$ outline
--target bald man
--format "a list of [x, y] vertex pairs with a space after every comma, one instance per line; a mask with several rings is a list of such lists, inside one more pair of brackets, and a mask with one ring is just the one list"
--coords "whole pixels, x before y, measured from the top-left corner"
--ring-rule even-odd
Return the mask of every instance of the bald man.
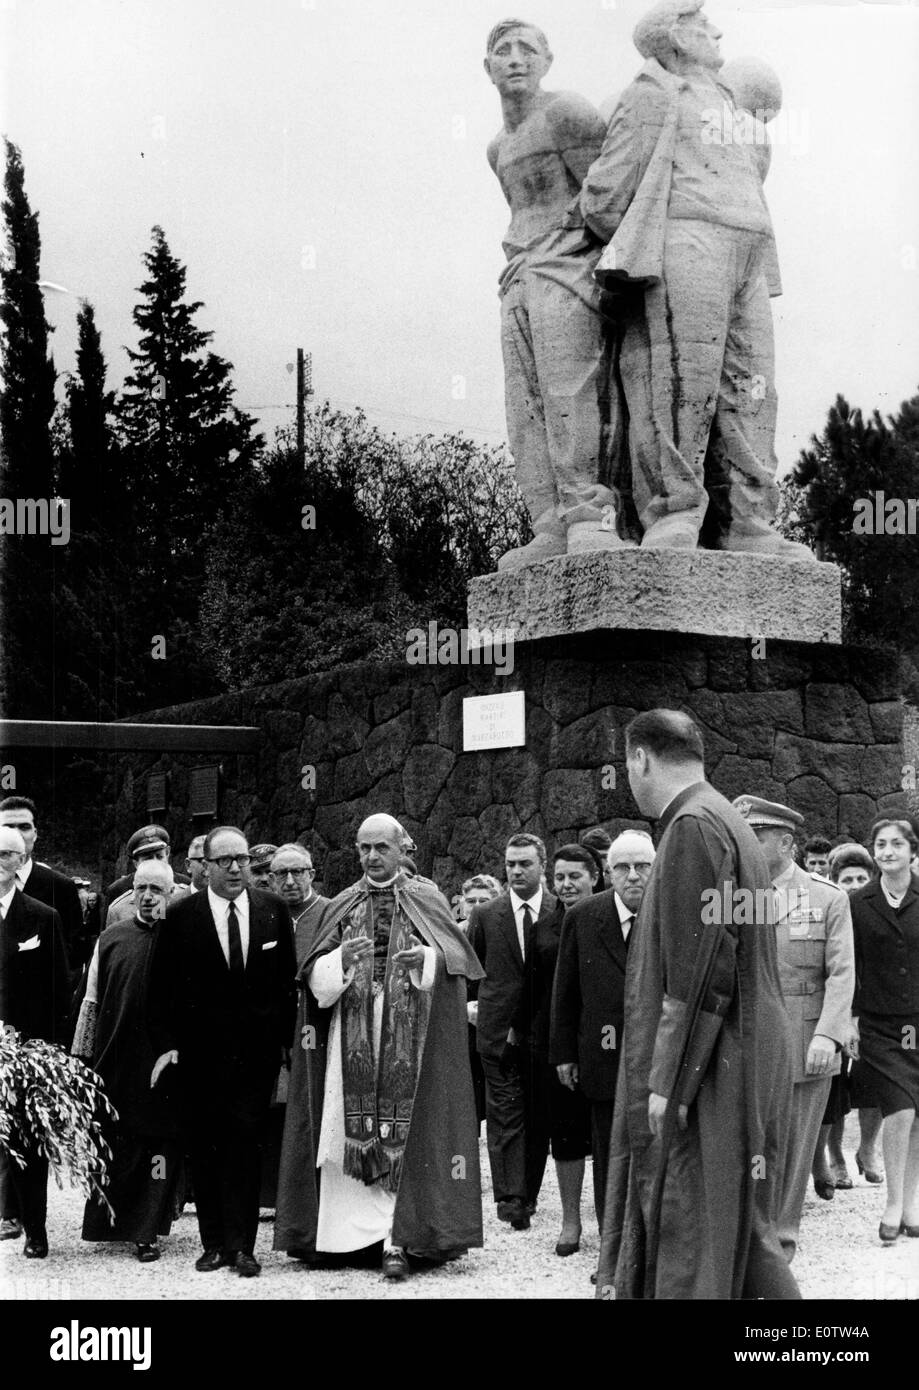
[[181, 1156], [175, 1103], [165, 1084], [153, 1089], [149, 1081], [156, 1058], [147, 1025], [147, 982], [157, 923], [164, 917], [174, 886], [173, 871], [167, 861], [152, 859], [139, 863], [134, 875], [131, 917], [110, 923], [97, 942], [89, 968], [85, 994], [71, 1051], [85, 1059], [103, 1079], [107, 1094], [118, 1114], [117, 1122], [107, 1122], [106, 1138], [113, 1152], [104, 1193], [115, 1215], [94, 1195], [86, 1201], [82, 1235], [86, 1241], [131, 1241], [138, 1261], [151, 1263], [159, 1258], [158, 1236], [169, 1232]]
[[408, 1254], [437, 1264], [482, 1243], [478, 1134], [466, 1036], [466, 981], [482, 978], [481, 966], [437, 888], [404, 872], [405, 831], [392, 816], [374, 814], [359, 827], [356, 845], [363, 877], [327, 905], [298, 977], [301, 998], [288, 1099], [275, 1228], [275, 1247], [301, 1257], [355, 1251], [383, 1242], [383, 1277], [399, 1280], [409, 1275]]
[[563, 1085], [583, 1092], [590, 1104], [594, 1194], [598, 1222], [602, 1223], [611, 1130], [623, 1021], [626, 956], [630, 935], [655, 856], [654, 845], [646, 832], [629, 830], [614, 839], [606, 855], [612, 887], [568, 908], [562, 928], [552, 999], [549, 1056]]

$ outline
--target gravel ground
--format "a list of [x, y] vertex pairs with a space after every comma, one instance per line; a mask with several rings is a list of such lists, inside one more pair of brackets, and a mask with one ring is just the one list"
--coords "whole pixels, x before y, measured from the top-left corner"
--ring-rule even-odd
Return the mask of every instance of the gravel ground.
[[[264, 1266], [261, 1278], [244, 1280], [228, 1270], [205, 1276], [192, 1269], [200, 1250], [194, 1211], [188, 1207], [163, 1244], [163, 1257], [155, 1264], [139, 1265], [129, 1245], [86, 1245], [79, 1238], [83, 1199], [74, 1189], [49, 1187], [49, 1258], [42, 1263], [23, 1260], [20, 1241], [0, 1243], [0, 1299], [61, 1299], [264, 1300], [385, 1298], [390, 1299], [590, 1299], [594, 1291], [589, 1279], [597, 1260], [598, 1236], [592, 1208], [589, 1164], [582, 1207], [585, 1220], [580, 1253], [562, 1260], [553, 1254], [560, 1227], [560, 1207], [553, 1166], [550, 1159], [537, 1213], [528, 1232], [515, 1232], [495, 1218], [484, 1139], [481, 1146], [485, 1246], [441, 1269], [417, 1274], [405, 1283], [388, 1283], [373, 1269], [313, 1271], [271, 1250], [271, 1219], [261, 1221], [256, 1254]], [[872, 1187], [856, 1174], [853, 1158], [858, 1126], [850, 1116], [845, 1147], [855, 1187], [825, 1203], [809, 1190], [794, 1269], [805, 1298], [894, 1300], [919, 1298], [919, 1241], [901, 1237], [894, 1247], [882, 1248], [876, 1232], [884, 1204], [884, 1187]]]

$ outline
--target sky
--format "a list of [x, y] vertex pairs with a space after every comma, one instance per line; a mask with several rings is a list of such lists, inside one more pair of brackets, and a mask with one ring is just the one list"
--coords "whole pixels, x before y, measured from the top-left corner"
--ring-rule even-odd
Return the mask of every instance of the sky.
[[[465, 431], [485, 444], [505, 439], [497, 290], [508, 211], [484, 151], [501, 124], [497, 94], [482, 69], [486, 34], [508, 11], [495, 0], [46, 0], [1, 0], [0, 129], [21, 147], [31, 203], [40, 215], [43, 278], [68, 290], [45, 296], [58, 370], [74, 370], [75, 315], [82, 297], [94, 304], [113, 385], [121, 385], [136, 338], [131, 316], [154, 223], [162, 225], [173, 253], [187, 266], [189, 298], [205, 302], [197, 323], [215, 333], [212, 348], [234, 364], [238, 404], [257, 416], [265, 435], [292, 421], [297, 346], [312, 353], [315, 396], [343, 407], [361, 405], [386, 432]], [[840, 391], [855, 405], [887, 414], [919, 389], [919, 4], [734, 2], [706, 5], [723, 34], [724, 57], [757, 54], [779, 71], [785, 95], [767, 188], [780, 254], [785, 295], [775, 301], [780, 472], [790, 468]], [[606, 110], [642, 64], [630, 36], [646, 0], [527, 0], [520, 14], [545, 28], [556, 58], [544, 86], [578, 92]]]

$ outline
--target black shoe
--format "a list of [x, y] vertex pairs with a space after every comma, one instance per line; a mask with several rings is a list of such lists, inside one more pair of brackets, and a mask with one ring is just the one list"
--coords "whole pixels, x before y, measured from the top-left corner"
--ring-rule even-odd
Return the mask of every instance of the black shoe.
[[382, 1269], [383, 1277], [390, 1280], [404, 1280], [408, 1278], [410, 1273], [408, 1262], [405, 1252], [397, 1247], [384, 1250], [382, 1261]]
[[35, 1235], [27, 1236], [23, 1250], [23, 1254], [26, 1258], [35, 1259], [42, 1259], [48, 1256], [49, 1250], [46, 1232], [42, 1231]]
[[835, 1193], [835, 1182], [826, 1180], [814, 1178], [814, 1188], [817, 1195], [824, 1200], [833, 1200]]
[[250, 1278], [259, 1276], [261, 1272], [261, 1265], [251, 1253], [240, 1251], [236, 1253], [233, 1266], [238, 1274], [242, 1277]]
[[228, 1262], [224, 1255], [223, 1251], [218, 1248], [207, 1248], [194, 1264], [197, 1272], [213, 1272], [225, 1266]]
[[502, 1199], [497, 1202], [497, 1215], [499, 1220], [505, 1222], [510, 1222], [515, 1209], [516, 1199]]
[[879, 1237], [883, 1245], [890, 1245], [895, 1243], [902, 1229], [902, 1225], [887, 1225], [881, 1221], [879, 1228]]
[[521, 1199], [515, 1199], [511, 1216], [510, 1217], [510, 1222], [512, 1229], [522, 1231], [530, 1228], [530, 1214], [526, 1202]]
[[15, 1218], [3, 1218], [0, 1222], [0, 1240], [17, 1239], [22, 1235], [23, 1229], [19, 1220]]
[[156, 1242], [137, 1242], [135, 1246], [135, 1257], [140, 1262], [153, 1262], [159, 1259], [161, 1254], [159, 1246]]
[[567, 1257], [579, 1252], [580, 1246], [579, 1240], [574, 1242], [557, 1242], [555, 1249], [556, 1256]]

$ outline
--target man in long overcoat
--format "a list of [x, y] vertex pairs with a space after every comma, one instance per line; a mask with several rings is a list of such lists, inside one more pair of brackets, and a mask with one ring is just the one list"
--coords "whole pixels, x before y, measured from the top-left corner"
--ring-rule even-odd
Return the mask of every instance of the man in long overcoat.
[[750, 828], [727, 801], [704, 780], [702, 732], [686, 713], [655, 709], [636, 717], [626, 729], [626, 757], [631, 789], [642, 814], [657, 820], [661, 838], [633, 932], [626, 971], [624, 1049], [620, 1063], [597, 1284], [599, 1297], [679, 1299], [797, 1298], [798, 1290], [779, 1243], [776, 1221], [792, 1088], [790, 1027], [782, 1000], [771, 911], [771, 884], [763, 855]]

